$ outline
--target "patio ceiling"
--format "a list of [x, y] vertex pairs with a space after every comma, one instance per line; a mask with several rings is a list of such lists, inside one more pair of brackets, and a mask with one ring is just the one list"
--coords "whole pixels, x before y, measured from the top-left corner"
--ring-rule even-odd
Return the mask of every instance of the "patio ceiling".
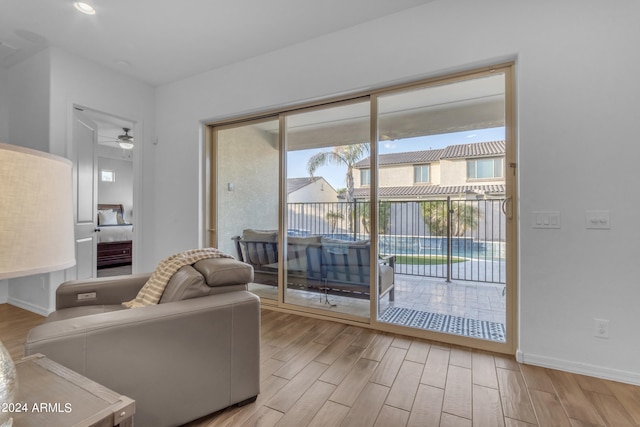
[[[379, 139], [384, 141], [504, 126], [505, 122], [504, 95], [504, 78], [501, 74], [395, 94], [379, 96]], [[357, 103], [345, 106], [290, 115], [287, 139], [289, 151], [369, 142], [369, 103]], [[274, 132], [278, 129], [267, 129]]]

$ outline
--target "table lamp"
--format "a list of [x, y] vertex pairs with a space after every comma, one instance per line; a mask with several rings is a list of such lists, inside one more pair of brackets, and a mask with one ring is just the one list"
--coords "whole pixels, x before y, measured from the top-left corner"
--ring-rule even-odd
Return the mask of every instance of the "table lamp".
[[[72, 192], [72, 164], [69, 160], [44, 152], [13, 145], [0, 143], [0, 279], [16, 278], [65, 269], [75, 265], [75, 253]], [[14, 363], [4, 345], [0, 341], [0, 404], [13, 402], [17, 387], [17, 381]], [[12, 420], [9, 413], [0, 412], [0, 427], [12, 426]]]

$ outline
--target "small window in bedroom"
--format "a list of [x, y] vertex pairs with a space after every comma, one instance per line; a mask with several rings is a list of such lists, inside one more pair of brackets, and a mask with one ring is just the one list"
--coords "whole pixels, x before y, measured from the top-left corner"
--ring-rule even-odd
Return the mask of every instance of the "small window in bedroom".
[[100, 178], [101, 182], [115, 182], [115, 172], [112, 170], [101, 170], [100, 173]]

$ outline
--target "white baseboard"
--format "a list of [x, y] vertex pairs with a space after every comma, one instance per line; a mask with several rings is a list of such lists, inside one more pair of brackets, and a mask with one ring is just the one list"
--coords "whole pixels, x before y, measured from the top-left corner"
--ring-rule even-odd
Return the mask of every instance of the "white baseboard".
[[15, 298], [9, 297], [7, 303], [43, 316], [48, 316], [50, 313], [47, 307], [41, 307], [26, 301]]
[[529, 354], [518, 351], [516, 354], [516, 360], [521, 363], [539, 366], [568, 372], [590, 376], [635, 385], [640, 385], [640, 373], [624, 371], [610, 368], [558, 359]]

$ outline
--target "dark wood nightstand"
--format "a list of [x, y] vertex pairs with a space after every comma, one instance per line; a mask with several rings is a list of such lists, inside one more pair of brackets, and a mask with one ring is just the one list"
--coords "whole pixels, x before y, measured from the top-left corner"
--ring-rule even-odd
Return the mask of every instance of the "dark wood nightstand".
[[25, 358], [15, 363], [18, 377], [18, 392], [12, 409], [13, 427], [49, 426], [54, 427], [67, 427], [71, 426], [82, 427], [133, 427], [133, 416], [135, 412], [135, 403], [132, 399], [121, 395], [79, 374], [64, 367], [40, 354], [36, 354]]

